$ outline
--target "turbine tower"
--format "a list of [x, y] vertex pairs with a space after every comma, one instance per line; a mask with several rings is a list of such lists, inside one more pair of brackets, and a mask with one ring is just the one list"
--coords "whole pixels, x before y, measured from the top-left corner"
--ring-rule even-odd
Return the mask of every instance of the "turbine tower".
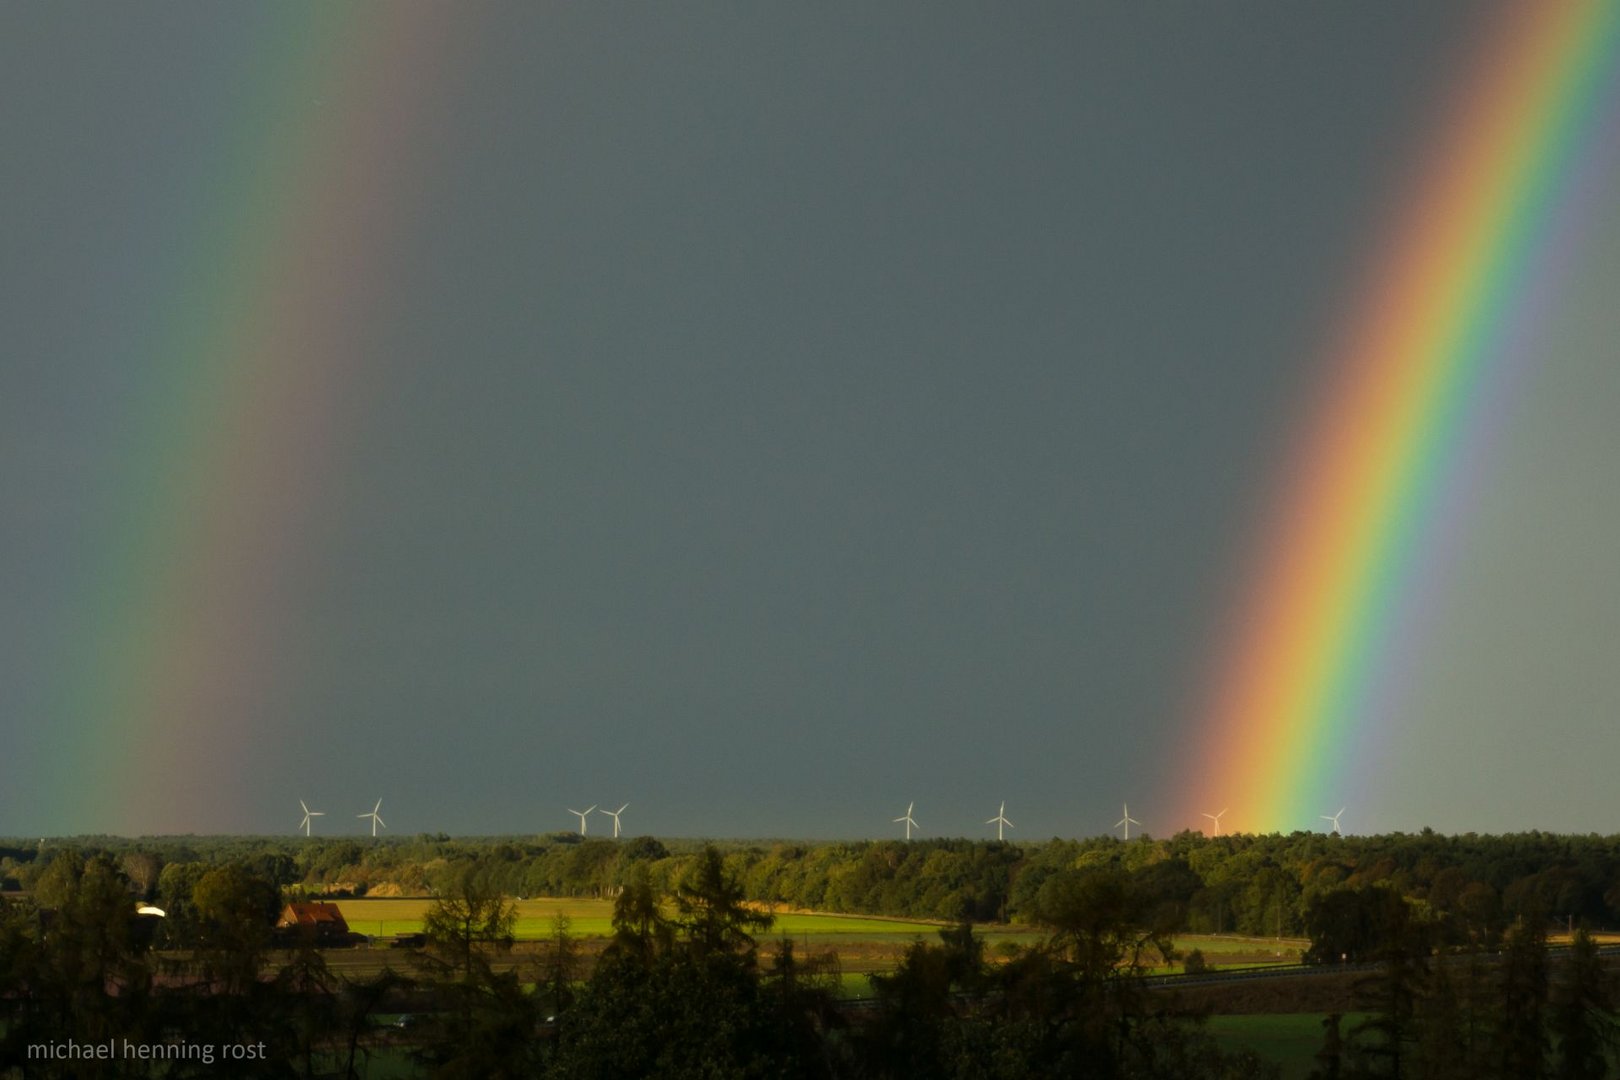
[[911, 830], [918, 825], [912, 818], [912, 813], [914, 806], [914, 802], [908, 804], [907, 810], [904, 816], [893, 820], [894, 823], [905, 823], [905, 838], [908, 842], [911, 838]]
[[609, 817], [613, 818], [613, 838], [620, 838], [620, 823], [619, 816], [628, 806], [628, 802], [620, 807], [617, 811], [608, 811], [604, 810], [598, 811]]
[[997, 816], [985, 822], [985, 824], [996, 824], [998, 841], [1003, 840], [1003, 832], [1004, 828], [1011, 828], [1015, 826], [1010, 821], [1005, 818], [1005, 801], [1003, 801]]
[[586, 835], [587, 831], [587, 817], [589, 813], [594, 812], [597, 808], [595, 803], [585, 811], [580, 811], [569, 809], [568, 812], [579, 817], [580, 821], [580, 825], [579, 832], [582, 837]]
[[358, 814], [357, 817], [361, 819], [370, 819], [372, 823], [371, 828], [371, 835], [375, 839], [379, 827], [383, 828], [387, 828], [386, 824], [382, 820], [379, 815], [381, 800], [379, 797], [372, 812]]
[[1117, 822], [1114, 827], [1123, 827], [1124, 831], [1123, 839], [1129, 841], [1129, 828], [1131, 824], [1141, 825], [1141, 822], [1131, 817], [1128, 812], [1128, 804], [1122, 804], [1123, 818]]
[[1205, 813], [1201, 815], [1210, 819], [1214, 824], [1214, 831], [1213, 835], [1220, 836], [1220, 819], [1228, 810], [1224, 809], [1216, 814]]
[[1340, 818], [1345, 811], [1346, 807], [1342, 807], [1337, 813], [1332, 815], [1318, 815], [1321, 819], [1331, 822], [1331, 827], [1330, 832], [1334, 834], [1342, 835], [1342, 831], [1340, 825]]
[[306, 838], [310, 836], [311, 830], [311, 819], [316, 816], [325, 816], [324, 812], [312, 811], [308, 808], [304, 801], [300, 799], [300, 805], [304, 812], [304, 816], [300, 826], [304, 831]]

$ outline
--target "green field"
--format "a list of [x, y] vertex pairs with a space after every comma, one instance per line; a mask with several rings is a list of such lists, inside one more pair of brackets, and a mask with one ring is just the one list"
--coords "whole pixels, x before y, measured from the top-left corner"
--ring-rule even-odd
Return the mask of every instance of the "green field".
[[1229, 935], [1178, 935], [1175, 940], [1176, 948], [1183, 953], [1193, 948], [1198, 948], [1208, 957], [1236, 954], [1247, 955], [1266, 955], [1273, 959], [1297, 962], [1299, 955], [1308, 945], [1308, 941], [1301, 939], [1248, 938]]
[[1297, 964], [1309, 943], [1299, 939], [1252, 938], [1223, 935], [1182, 935], [1173, 939], [1177, 955], [1177, 962], [1166, 970], [1180, 971], [1187, 953], [1194, 949], [1201, 951], [1209, 969], [1243, 968], [1275, 964]]
[[[807, 940], [809, 945], [831, 947], [863, 945], [884, 949], [892, 957], [917, 937], [932, 941], [940, 926], [936, 922], [854, 915], [792, 912], [777, 914], [770, 930], [759, 936], [762, 942], [783, 936]], [[568, 933], [577, 938], [603, 938], [611, 936], [612, 900], [533, 898], [517, 901], [516, 938], [535, 941], [553, 936], [558, 914], [568, 917]], [[426, 898], [388, 898], [335, 900], [353, 932], [384, 938], [419, 932], [433, 900]], [[1296, 963], [1303, 941], [1211, 936], [1184, 936], [1174, 942], [1181, 956], [1194, 947], [1200, 949], [1211, 967], [1234, 967], [1277, 962]], [[983, 925], [975, 928], [984, 940], [990, 959], [1009, 947], [1034, 945], [1044, 935], [1028, 926]], [[872, 969], [852, 956], [845, 959], [848, 967]], [[878, 970], [889, 967], [892, 961], [875, 965]], [[1180, 971], [1179, 963], [1163, 970]]]
[[[1217, 1015], [1209, 1018], [1206, 1029], [1227, 1051], [1252, 1049], [1263, 1059], [1280, 1065], [1282, 1080], [1304, 1080], [1315, 1066], [1315, 1056], [1324, 1043], [1323, 1013], [1300, 1013], [1296, 1014], [1261, 1014]], [[1365, 1014], [1351, 1013], [1341, 1017], [1341, 1032], [1347, 1033], [1366, 1018]]]
[[[569, 919], [569, 933], [577, 937], [603, 937], [611, 935], [612, 901], [580, 899], [534, 899], [513, 902], [517, 908], [516, 936], [522, 941], [550, 937], [554, 932], [553, 920], [560, 913]], [[400, 898], [396, 899], [360, 899], [335, 901], [352, 931], [373, 936], [392, 937], [421, 931], [426, 914], [434, 902], [431, 898]]]
[[[863, 940], [906, 942], [919, 935], [932, 936], [938, 929], [936, 924], [909, 920], [825, 914], [790, 913], [777, 915], [770, 931], [763, 937], [857, 937]], [[583, 938], [611, 936], [612, 902], [608, 900], [539, 898], [514, 901], [517, 908], [516, 937], [522, 941], [549, 938], [555, 931], [554, 921], [559, 914], [567, 916], [569, 934]], [[392, 937], [421, 931], [424, 917], [434, 901], [427, 898], [404, 898], [396, 899], [345, 899], [335, 901], [353, 932], [380, 937]]]

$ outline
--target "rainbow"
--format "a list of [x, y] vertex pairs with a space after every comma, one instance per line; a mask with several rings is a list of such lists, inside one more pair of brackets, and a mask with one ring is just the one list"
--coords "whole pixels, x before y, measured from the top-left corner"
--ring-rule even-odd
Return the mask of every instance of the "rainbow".
[[1195, 708], [1203, 745], [1180, 811], [1187, 822], [1230, 803], [1228, 826], [1253, 831], [1317, 827], [1317, 816], [1349, 801], [1355, 771], [1391, 734], [1403, 658], [1422, 620], [1424, 595], [1476, 477], [1470, 470], [1526, 355], [1522, 345], [1541, 280], [1553, 272], [1560, 234], [1568, 231], [1581, 176], [1603, 146], [1596, 134], [1620, 98], [1614, 82], [1620, 49], [1620, 4], [1584, 2], [1508, 5], [1463, 81], [1372, 262], [1371, 285], [1347, 307], [1352, 314], [1327, 351], [1328, 385], [1297, 436], [1233, 610], [1222, 625], [1207, 698]]
[[[275, 672], [278, 621], [286, 617], [284, 568], [323, 506], [325, 456], [356, 396], [369, 330], [402, 221], [413, 204], [418, 116], [443, 58], [455, 46], [441, 5], [403, 4], [376, 9], [350, 5], [298, 5], [244, 18], [242, 54], [249, 62], [218, 93], [231, 103], [218, 126], [196, 133], [192, 179], [207, 198], [165, 226], [166, 243], [155, 251], [154, 313], [135, 346], [144, 389], [114, 433], [118, 473], [107, 480], [117, 527], [85, 557], [77, 647], [45, 707], [52, 742], [36, 757], [78, 828], [192, 831], [198, 806], [230, 807], [244, 775], [279, 760], [277, 722], [255, 712], [255, 701]], [[208, 827], [241, 828], [248, 822], [226, 816]]]

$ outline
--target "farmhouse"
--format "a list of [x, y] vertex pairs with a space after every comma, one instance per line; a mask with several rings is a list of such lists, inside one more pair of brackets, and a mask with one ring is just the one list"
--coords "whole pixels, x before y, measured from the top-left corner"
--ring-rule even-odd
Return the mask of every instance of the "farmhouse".
[[313, 935], [316, 940], [325, 943], [347, 943], [350, 937], [350, 930], [339, 908], [335, 904], [327, 902], [293, 902], [285, 907], [276, 925], [277, 929], [284, 932], [296, 931]]

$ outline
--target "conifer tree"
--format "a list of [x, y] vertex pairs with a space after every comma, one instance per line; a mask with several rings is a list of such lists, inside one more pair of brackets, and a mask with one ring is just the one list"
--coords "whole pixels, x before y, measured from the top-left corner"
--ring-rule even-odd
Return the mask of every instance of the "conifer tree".
[[1515, 1080], [1540, 1080], [1547, 1075], [1548, 1035], [1545, 1014], [1548, 990], [1546, 945], [1542, 919], [1525, 916], [1507, 935], [1501, 975], [1496, 1049], [1503, 1076]]
[[1574, 934], [1568, 959], [1553, 995], [1551, 1006], [1551, 1027], [1559, 1045], [1555, 1080], [1602, 1080], [1608, 1074], [1607, 1057], [1617, 1046], [1617, 1028], [1614, 1016], [1614, 1002], [1609, 975], [1603, 968], [1597, 945], [1584, 928]]

